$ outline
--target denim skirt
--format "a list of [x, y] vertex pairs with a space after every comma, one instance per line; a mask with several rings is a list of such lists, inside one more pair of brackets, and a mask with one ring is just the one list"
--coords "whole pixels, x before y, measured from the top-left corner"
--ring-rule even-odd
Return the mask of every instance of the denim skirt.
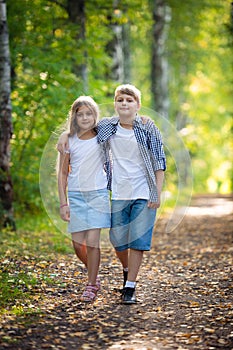
[[107, 189], [99, 189], [101, 190], [85, 191], [82, 192], [78, 191], [68, 191], [68, 195], [70, 211], [70, 221], [68, 224], [68, 232], [72, 233], [87, 230], [98, 228], [109, 228], [111, 225], [111, 221], [110, 204], [109, 193]]

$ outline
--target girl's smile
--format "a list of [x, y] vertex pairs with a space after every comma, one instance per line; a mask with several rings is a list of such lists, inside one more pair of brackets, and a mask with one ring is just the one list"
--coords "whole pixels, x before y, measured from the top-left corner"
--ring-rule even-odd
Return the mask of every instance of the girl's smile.
[[95, 122], [95, 117], [93, 113], [88, 107], [84, 105], [85, 106], [81, 106], [76, 113], [76, 121], [80, 132], [82, 133], [92, 129], [95, 125], [96, 121]]

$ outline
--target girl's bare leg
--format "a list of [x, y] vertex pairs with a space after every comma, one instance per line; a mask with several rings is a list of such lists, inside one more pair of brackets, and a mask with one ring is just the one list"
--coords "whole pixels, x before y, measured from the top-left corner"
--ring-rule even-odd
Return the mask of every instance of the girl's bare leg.
[[76, 255], [83, 264], [87, 267], [87, 257], [86, 238], [86, 231], [81, 231], [83, 232], [72, 233], [72, 241], [73, 245]]
[[100, 261], [100, 246], [99, 242], [100, 238], [100, 229], [91, 229], [93, 230], [86, 231], [86, 237], [87, 257], [88, 278], [88, 284], [94, 285], [96, 284], [96, 280], [99, 269]]

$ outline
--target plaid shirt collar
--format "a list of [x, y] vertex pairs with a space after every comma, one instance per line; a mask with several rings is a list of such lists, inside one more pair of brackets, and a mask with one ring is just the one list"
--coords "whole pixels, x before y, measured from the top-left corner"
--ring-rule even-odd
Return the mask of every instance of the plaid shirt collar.
[[[117, 129], [117, 126], [120, 120], [120, 118], [116, 116], [116, 117], [109, 118], [103, 119], [99, 122], [101, 124], [101, 128], [97, 126], [98, 133], [97, 134], [97, 138], [99, 143], [106, 142], [112, 135], [116, 133]], [[136, 115], [134, 120], [133, 123], [133, 129], [145, 129], [145, 125], [143, 124], [141, 119], [139, 115]]]
[[[133, 121], [133, 126], [138, 125], [143, 126], [142, 121], [139, 115], [137, 113]], [[116, 116], [117, 117], [112, 117], [109, 122], [113, 125], [117, 125], [119, 123], [120, 119], [120, 118]]]

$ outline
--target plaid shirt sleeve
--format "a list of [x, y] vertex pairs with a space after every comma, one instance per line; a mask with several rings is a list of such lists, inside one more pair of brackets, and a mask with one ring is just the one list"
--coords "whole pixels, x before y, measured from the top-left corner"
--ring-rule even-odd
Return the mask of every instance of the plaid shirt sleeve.
[[151, 159], [154, 171], [161, 170], [165, 171], [166, 169], [166, 157], [164, 151], [163, 145], [162, 136], [159, 130], [152, 121], [151, 123], [148, 123], [148, 148], [151, 154]]
[[111, 191], [112, 179], [112, 163], [110, 147], [109, 139], [112, 134], [113, 134], [113, 130], [112, 126], [110, 122], [111, 118], [105, 118], [100, 121], [99, 122], [97, 126], [97, 140], [100, 146], [104, 162], [104, 167], [107, 177], [107, 189]]

